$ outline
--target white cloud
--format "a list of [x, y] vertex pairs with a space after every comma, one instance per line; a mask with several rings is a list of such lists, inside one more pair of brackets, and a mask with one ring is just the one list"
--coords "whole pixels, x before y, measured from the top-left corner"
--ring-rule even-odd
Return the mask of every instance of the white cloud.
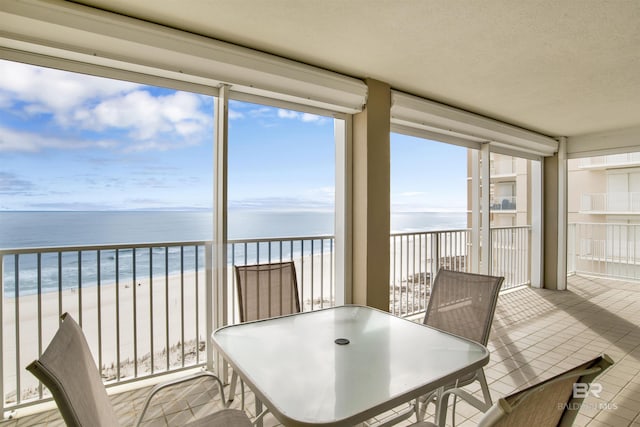
[[278, 118], [299, 120], [306, 123], [315, 123], [322, 124], [327, 120], [324, 117], [309, 113], [302, 113], [294, 111], [282, 109], [278, 109], [277, 114]]
[[0, 152], [7, 151], [35, 152], [46, 148], [69, 149], [89, 147], [95, 147], [108, 148], [118, 146], [117, 142], [108, 140], [92, 141], [50, 137], [36, 133], [16, 131], [8, 128], [0, 127]]
[[[197, 143], [210, 136], [213, 119], [212, 112], [207, 112], [207, 96], [185, 92], [171, 92], [165, 95], [155, 95], [149, 88], [136, 84], [38, 67], [0, 60], [0, 106], [11, 109], [16, 114], [32, 116], [50, 115], [52, 122], [65, 129], [78, 129], [100, 132], [120, 131], [125, 133], [130, 140], [127, 149], [138, 151], [144, 149], [169, 148], [180, 145]], [[96, 146], [94, 142], [56, 139], [4, 129], [0, 141], [0, 150], [33, 151], [44, 147], [79, 148], [88, 145]]]
[[74, 119], [81, 128], [97, 131], [103, 131], [109, 129], [121, 129], [129, 131], [129, 136], [137, 140], [148, 140], [156, 137], [164, 133], [174, 133], [183, 138], [205, 131], [211, 125], [212, 117], [202, 113], [201, 108], [202, 103], [198, 95], [182, 92], [161, 96], [153, 96], [149, 92], [138, 90], [124, 95], [107, 99], [101, 102], [92, 108], [79, 110], [75, 114]]
[[243, 113], [242, 112], [231, 109], [229, 109], [228, 112], [228, 116], [229, 120], [243, 119], [245, 117]]
[[304, 122], [310, 122], [319, 123], [324, 122], [325, 118], [320, 116], [308, 113], [303, 113], [301, 119]]
[[28, 194], [34, 187], [33, 183], [18, 176], [12, 173], [2, 172], [0, 170], [0, 194], [7, 195]]
[[259, 107], [261, 108], [256, 108], [249, 110], [248, 114], [252, 117], [255, 118], [268, 117], [273, 115], [273, 109], [268, 107]]
[[260, 197], [231, 200], [228, 201], [228, 209], [237, 209], [257, 211], [304, 211], [329, 212], [334, 209], [334, 205], [332, 201], [316, 200], [299, 197]]
[[300, 115], [300, 113], [294, 111], [281, 109], [278, 109], [277, 114], [278, 118], [293, 119], [297, 119]]
[[28, 113], [35, 114], [47, 113], [62, 119], [72, 110], [93, 99], [121, 94], [135, 89], [141, 85], [128, 82], [101, 78], [7, 61], [0, 61], [0, 98], [10, 98], [18, 102], [28, 104], [25, 109]]

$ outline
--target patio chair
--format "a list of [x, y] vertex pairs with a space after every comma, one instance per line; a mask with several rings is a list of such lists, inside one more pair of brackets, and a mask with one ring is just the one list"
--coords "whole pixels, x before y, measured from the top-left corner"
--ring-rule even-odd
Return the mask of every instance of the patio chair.
[[287, 262], [239, 266], [235, 266], [236, 281], [238, 296], [240, 322], [258, 320], [300, 312], [300, 307], [295, 266], [293, 262]]
[[[499, 293], [504, 278], [500, 277], [446, 270], [441, 268], [435, 276], [423, 324], [478, 342], [483, 345], [487, 345]], [[446, 399], [440, 407], [444, 408], [445, 413], [440, 414], [437, 409], [436, 416], [446, 418], [446, 400], [448, 396], [441, 393], [448, 388], [466, 386], [476, 381], [480, 383], [484, 401], [477, 399], [473, 403], [480, 410], [484, 412], [493, 404], [483, 369], [481, 368], [476, 371], [437, 391], [419, 399], [418, 419], [422, 420], [428, 404], [439, 399]], [[453, 409], [455, 414], [455, 399]]]
[[[299, 299], [295, 265], [293, 261], [288, 262], [235, 266], [235, 271], [239, 308], [239, 319], [241, 323], [297, 313], [301, 311]], [[229, 395], [229, 402], [233, 401], [238, 377], [234, 370], [231, 381]], [[244, 391], [242, 391], [243, 400], [242, 407], [244, 409]]]
[[[49, 345], [40, 358], [28, 365], [26, 369], [39, 379], [50, 391], [66, 424], [71, 427], [120, 426], [118, 418], [108, 396], [100, 375], [82, 330], [71, 316], [66, 313], [62, 317], [62, 323]], [[135, 425], [140, 425], [144, 420], [147, 410], [155, 396], [162, 390], [190, 381], [212, 381], [218, 386], [220, 398], [224, 408], [201, 418], [187, 425], [192, 426], [226, 426], [245, 427], [253, 425], [244, 411], [226, 408], [222, 383], [216, 376], [208, 372], [201, 372], [184, 378], [156, 386], [150, 392]]]
[[[575, 419], [587, 394], [587, 386], [614, 362], [605, 354], [580, 365], [554, 377], [500, 399], [485, 413], [479, 422], [477, 426], [486, 427], [519, 426], [524, 425], [542, 427], [571, 426]], [[453, 394], [465, 400], [470, 396], [466, 391], [459, 389], [450, 389], [444, 394]], [[423, 421], [411, 425], [410, 427], [437, 427], [432, 423]], [[579, 389], [575, 384], [580, 384]]]

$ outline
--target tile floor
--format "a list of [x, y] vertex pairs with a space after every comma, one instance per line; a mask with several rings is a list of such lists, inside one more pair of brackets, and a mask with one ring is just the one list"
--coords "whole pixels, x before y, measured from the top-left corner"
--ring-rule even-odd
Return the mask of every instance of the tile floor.
[[[604, 352], [611, 356], [616, 364], [596, 380], [604, 386], [600, 398], [587, 398], [574, 425], [591, 427], [610, 426], [640, 426], [640, 283], [572, 275], [569, 279], [569, 291], [563, 292], [522, 288], [507, 292], [500, 296], [489, 345], [491, 360], [485, 371], [494, 398], [552, 376]], [[160, 398], [162, 405], [152, 408], [147, 426], [179, 425], [205, 410], [204, 404], [216, 396], [214, 389], [201, 382], [194, 386], [181, 388]], [[112, 399], [123, 426], [132, 425], [149, 388], [113, 395]], [[0, 427], [59, 426], [64, 425], [56, 409], [0, 422]], [[463, 402], [458, 401], [456, 412], [456, 425], [463, 427], [475, 425], [482, 414]], [[250, 414], [253, 407], [252, 396], [248, 392], [246, 408]], [[266, 416], [265, 426], [279, 425], [273, 417]], [[377, 420], [393, 415], [391, 411], [380, 416]], [[240, 399], [236, 399], [233, 406], [239, 406]], [[399, 425], [410, 425], [410, 420]]]

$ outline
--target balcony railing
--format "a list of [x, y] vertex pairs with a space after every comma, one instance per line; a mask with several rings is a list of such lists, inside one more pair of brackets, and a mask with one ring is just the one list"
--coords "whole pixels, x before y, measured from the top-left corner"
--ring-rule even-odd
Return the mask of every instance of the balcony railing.
[[[333, 306], [335, 299], [335, 289], [334, 274], [335, 264], [333, 236], [310, 237], [229, 240], [228, 248], [228, 259], [231, 266], [289, 261], [294, 261], [298, 280], [299, 296], [301, 303], [301, 310], [308, 311]], [[237, 296], [235, 281], [235, 274], [229, 269], [228, 280], [228, 303], [230, 322], [234, 323], [239, 321]]]
[[490, 174], [492, 177], [509, 176], [515, 176], [516, 172], [516, 166], [514, 157], [509, 159], [493, 160], [490, 163]]
[[[393, 314], [403, 316], [418, 314], [426, 310], [431, 284], [440, 266], [457, 271], [471, 271], [471, 249], [470, 230], [459, 230], [435, 231], [413, 233], [400, 233], [391, 235], [390, 296], [390, 310]], [[529, 254], [530, 230], [529, 226], [491, 228], [491, 274], [505, 277], [503, 289], [529, 284], [530, 280]]]
[[604, 169], [608, 167], [615, 167], [636, 165], [640, 164], [640, 153], [636, 152], [634, 153], [625, 153], [603, 156], [599, 156], [580, 159], [579, 164], [580, 168]]
[[496, 197], [492, 199], [490, 204], [491, 208], [491, 211], [512, 211], [516, 210], [516, 196], [505, 196], [503, 197]]
[[640, 213], [640, 193], [636, 192], [620, 192], [618, 193], [595, 193], [583, 194], [581, 200], [581, 212], [590, 213]]
[[212, 268], [204, 254], [211, 249], [210, 243], [201, 242], [70, 247], [9, 250], [1, 251], [0, 276], [3, 280], [2, 329], [2, 383], [3, 409], [20, 407], [46, 397], [42, 387], [23, 367], [39, 356], [58, 328], [60, 315], [68, 311], [78, 320], [86, 334], [88, 342], [106, 383], [117, 384], [165, 372], [196, 366], [205, 362], [204, 344], [207, 334], [205, 318], [205, 269]]
[[567, 268], [569, 273], [586, 274], [636, 280], [640, 280], [640, 224], [582, 223], [569, 224], [568, 232], [568, 263]]
[[[204, 345], [213, 325], [206, 324], [207, 310], [217, 309], [207, 304], [207, 277], [211, 267], [211, 242], [186, 242], [1, 250], [0, 274], [3, 286], [3, 303], [0, 307], [3, 322], [0, 331], [0, 393], [3, 412], [40, 402], [49, 397], [40, 384], [23, 367], [40, 354], [57, 329], [60, 312], [69, 311], [81, 322], [93, 353], [101, 368], [103, 379], [110, 386], [209, 363]], [[441, 266], [460, 271], [470, 271], [472, 252], [469, 229], [393, 234], [390, 238], [390, 310], [397, 315], [417, 314], [425, 311], [434, 274]], [[335, 294], [334, 240], [332, 236], [230, 241], [228, 247], [228, 309], [230, 323], [237, 320], [237, 305], [231, 265], [292, 260], [296, 263], [303, 310], [312, 310], [333, 305]], [[569, 224], [568, 272], [640, 280], [640, 224]], [[530, 280], [530, 226], [491, 229], [491, 274], [505, 276], [504, 288], [527, 284]]]
[[[0, 317], [4, 320], [0, 329], [0, 380], [1, 413], [50, 399], [48, 393], [23, 367], [38, 356], [58, 329], [60, 313], [69, 312], [80, 322], [106, 384], [111, 386], [212, 363], [205, 346], [214, 326], [206, 323], [207, 314], [219, 309], [211, 305], [212, 284], [207, 282], [207, 277], [212, 277], [212, 243], [207, 241], [156, 243], [0, 250], [0, 276], [3, 288], [3, 302], [0, 306]], [[228, 245], [227, 296], [228, 322], [238, 321], [234, 265], [293, 260], [296, 265], [302, 309], [306, 311], [332, 306], [335, 299], [335, 260], [333, 236], [232, 240]], [[391, 251], [390, 310], [398, 316], [424, 312], [435, 271], [442, 267], [463, 271], [470, 269], [470, 248], [469, 229], [393, 234], [390, 239]], [[528, 226], [492, 230], [492, 273], [506, 276], [505, 287], [528, 283]]]
[[[4, 319], [0, 332], [0, 397], [0, 413], [37, 403], [50, 398], [38, 381], [23, 368], [39, 356], [58, 328], [61, 314], [69, 311], [82, 326], [107, 387], [212, 363], [205, 349], [207, 337], [214, 331], [206, 321], [208, 310], [214, 310], [206, 293], [212, 289], [206, 279], [212, 272], [212, 242], [183, 242], [0, 250], [0, 276], [2, 280], [3, 302], [0, 306], [0, 318]], [[228, 243], [227, 304], [230, 322], [238, 321], [235, 277], [232, 265], [293, 260], [296, 266], [303, 310], [311, 310], [334, 305], [334, 244], [332, 236], [260, 240], [233, 240]]]

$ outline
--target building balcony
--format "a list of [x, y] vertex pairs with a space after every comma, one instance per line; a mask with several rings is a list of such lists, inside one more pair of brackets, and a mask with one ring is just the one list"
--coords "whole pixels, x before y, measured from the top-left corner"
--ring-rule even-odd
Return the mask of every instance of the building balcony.
[[583, 158], [579, 160], [579, 168], [583, 169], [600, 170], [615, 168], [640, 166], [640, 153], [626, 153], [611, 155]]
[[514, 213], [516, 210], [516, 196], [505, 196], [503, 197], [496, 197], [492, 198], [491, 203], [491, 213]]
[[634, 192], [627, 192], [625, 193], [591, 193], [583, 194], [581, 198], [580, 212], [590, 214], [617, 214], [621, 215], [640, 214], [640, 193]]
[[510, 158], [512, 159], [507, 159], [495, 161], [496, 160], [491, 161], [490, 170], [490, 175], [492, 180], [496, 180], [509, 179], [513, 180], [516, 176], [516, 163], [514, 158]]

